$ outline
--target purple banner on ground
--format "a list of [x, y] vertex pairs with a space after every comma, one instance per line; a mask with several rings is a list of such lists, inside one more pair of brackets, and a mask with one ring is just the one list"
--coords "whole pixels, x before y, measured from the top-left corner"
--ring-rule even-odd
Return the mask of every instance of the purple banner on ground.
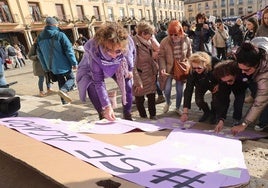
[[191, 187], [206, 188], [211, 187], [215, 188], [241, 184], [246, 184], [249, 180], [249, 175], [246, 167], [244, 163], [240, 141], [191, 132], [179, 129], [174, 130], [165, 140], [151, 145], [129, 150], [99, 141], [78, 133], [72, 132], [66, 129], [62, 126], [55, 126], [46, 120], [38, 118], [24, 118], [16, 117], [1, 119], [1, 124], [20, 132], [35, 139], [53, 146], [65, 151], [80, 159], [85, 161], [111, 174], [136, 183], [146, 187], [162, 188], [181, 187]]
[[205, 130], [189, 129], [188, 131], [190, 132], [202, 134], [206, 134], [208, 135], [220, 137], [233, 139], [240, 140], [244, 140], [257, 139], [267, 137], [267, 135], [264, 135], [260, 134], [257, 132], [246, 130], [242, 132], [241, 132], [234, 136], [231, 132], [231, 128], [224, 128], [223, 130], [218, 133], [217, 133], [213, 130]]

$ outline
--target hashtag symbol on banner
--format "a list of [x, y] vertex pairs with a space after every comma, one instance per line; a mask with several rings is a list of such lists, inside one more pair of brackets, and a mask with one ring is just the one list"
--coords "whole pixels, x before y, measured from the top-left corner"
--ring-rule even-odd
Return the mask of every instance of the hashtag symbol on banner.
[[[191, 186], [192, 183], [197, 182], [201, 184], [203, 184], [206, 182], [199, 180], [204, 176], [206, 176], [206, 174], [200, 174], [193, 177], [190, 177], [183, 174], [189, 172], [189, 170], [184, 169], [175, 172], [171, 172], [164, 170], [158, 170], [158, 172], [166, 174], [166, 175], [163, 176], [153, 175], [153, 177], [158, 177], [150, 182], [157, 184], [161, 182], [166, 181], [172, 182], [176, 184], [176, 185], [172, 187], [177, 188], [186, 188], [186, 187], [190, 188], [194, 188], [195, 187]], [[176, 177], [180, 177], [184, 180], [180, 182], [180, 181], [173, 179]]]

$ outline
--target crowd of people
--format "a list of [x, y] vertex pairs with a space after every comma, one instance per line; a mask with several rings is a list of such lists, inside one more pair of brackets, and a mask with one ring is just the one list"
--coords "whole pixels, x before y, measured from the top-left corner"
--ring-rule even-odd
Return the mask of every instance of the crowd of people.
[[[105, 83], [105, 78], [112, 78], [117, 84], [122, 94], [123, 118], [132, 121], [132, 105], [135, 104], [141, 118], [157, 119], [156, 108], [158, 103], [165, 102], [162, 113], [166, 113], [170, 110], [171, 102], [171, 91], [175, 80], [176, 98], [175, 112], [179, 115], [180, 121], [188, 121], [193, 93], [195, 94], [195, 101], [197, 105], [203, 112], [198, 122], [208, 121], [215, 126], [215, 132], [220, 132], [224, 125], [230, 103], [231, 92], [234, 96], [232, 132], [234, 135], [244, 130], [248, 125], [255, 125], [255, 130], [261, 131], [268, 127], [268, 44], [268, 9], [264, 9], [260, 25], [255, 16], [243, 21], [239, 17], [234, 24], [226, 23], [221, 19], [216, 19], [214, 23], [209, 23], [205, 15], [201, 13], [197, 14], [195, 22], [191, 23], [184, 21], [172, 20], [167, 25], [161, 24], [158, 31], [154, 26], [146, 22], [139, 22], [135, 28], [135, 35], [131, 34], [119, 23], [105, 23], [97, 30], [93, 38], [88, 40], [81, 35], [73, 47], [65, 34], [59, 30], [57, 21], [51, 17], [47, 18], [45, 27], [36, 40], [28, 55], [34, 64], [34, 74], [39, 77], [38, 84], [41, 96], [45, 95], [43, 87], [44, 80], [46, 80], [47, 92], [51, 90], [48, 73], [52, 72], [56, 79], [59, 89], [58, 93], [63, 105], [73, 101], [68, 94], [77, 84], [81, 101], [85, 102], [87, 95], [102, 120], [104, 118], [113, 122], [116, 118]], [[181, 62], [188, 63], [190, 67], [189, 75], [183, 79], [175, 79], [174, 62]], [[252, 99], [252, 104], [247, 113], [243, 114], [243, 107], [247, 92]], [[206, 92], [211, 92], [211, 101], [205, 101]], [[145, 98], [148, 99], [148, 117], [145, 105]], [[75, 80], [74, 70], [78, 71]], [[75, 51], [81, 52], [77, 57]]]

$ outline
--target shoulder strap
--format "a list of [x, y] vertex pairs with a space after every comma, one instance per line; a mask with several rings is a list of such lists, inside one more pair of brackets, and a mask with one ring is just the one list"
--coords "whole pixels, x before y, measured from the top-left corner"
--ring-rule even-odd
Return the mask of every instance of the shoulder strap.
[[53, 54], [54, 44], [55, 38], [57, 37], [59, 32], [56, 32], [54, 36], [50, 39], [52, 39], [52, 44], [50, 46], [50, 51], [49, 64], [49, 68], [51, 71], [52, 67]]

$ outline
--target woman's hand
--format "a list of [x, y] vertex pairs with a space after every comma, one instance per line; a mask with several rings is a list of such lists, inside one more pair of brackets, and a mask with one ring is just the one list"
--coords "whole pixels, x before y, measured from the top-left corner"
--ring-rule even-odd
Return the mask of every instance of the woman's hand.
[[181, 117], [180, 118], [181, 121], [184, 122], [188, 120], [188, 113], [182, 113]]
[[143, 89], [143, 85], [142, 84], [138, 86], [133, 87], [135, 88], [135, 92], [138, 93], [142, 91]]
[[160, 72], [162, 77], [163, 76], [168, 76], [170, 74], [168, 73], [167, 73], [165, 69], [162, 69]]
[[224, 125], [224, 121], [222, 120], [220, 120], [216, 126], [214, 130], [217, 134], [218, 133], [222, 130]]
[[133, 77], [133, 72], [131, 71], [129, 71], [127, 77], [126, 78], [132, 79]]
[[215, 85], [211, 92], [213, 94], [215, 94], [217, 91], [218, 93], [219, 87], [218, 83], [216, 86]]
[[232, 126], [231, 131], [234, 136], [241, 132], [245, 130], [246, 126], [240, 125], [238, 125], [233, 127]]
[[110, 105], [106, 107], [103, 112], [103, 117], [108, 120], [111, 121], [117, 120], [116, 119], [116, 118], [113, 110], [111, 106]]

